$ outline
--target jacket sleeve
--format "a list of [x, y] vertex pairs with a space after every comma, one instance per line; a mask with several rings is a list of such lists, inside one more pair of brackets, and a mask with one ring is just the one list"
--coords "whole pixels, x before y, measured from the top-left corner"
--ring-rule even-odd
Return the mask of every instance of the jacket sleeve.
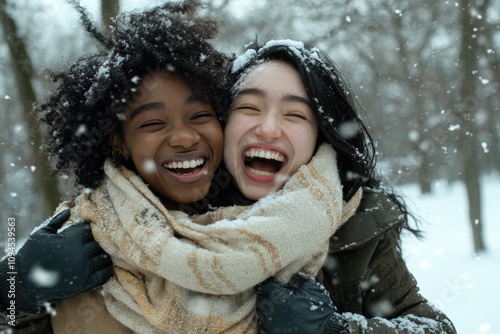
[[9, 265], [6, 258], [0, 260], [0, 332], [21, 334], [36, 333], [44, 334], [51, 333], [50, 316], [44, 310], [33, 303], [27, 298], [23, 292], [23, 288], [16, 279], [17, 275], [9, 269]]
[[[349, 333], [371, 333], [375, 334], [390, 333], [442, 333], [455, 334], [456, 331], [451, 321], [439, 310], [433, 307], [420, 293], [415, 279], [408, 269], [397, 247], [397, 240], [399, 236], [399, 228], [392, 228], [374, 241], [372, 245], [368, 244], [364, 246], [370, 249], [371, 255], [365, 275], [359, 283], [359, 294], [356, 299], [361, 302], [361, 312], [344, 312], [339, 315], [349, 323]], [[327, 329], [326, 333], [336, 333]], [[331, 322], [335, 322], [335, 317], [332, 317]]]
[[0, 333], [27, 334], [49, 334], [53, 333], [51, 324], [51, 320], [50, 315], [45, 314], [38, 314], [18, 316], [15, 321], [15, 326], [11, 326], [5, 319], [3, 316], [0, 322]]

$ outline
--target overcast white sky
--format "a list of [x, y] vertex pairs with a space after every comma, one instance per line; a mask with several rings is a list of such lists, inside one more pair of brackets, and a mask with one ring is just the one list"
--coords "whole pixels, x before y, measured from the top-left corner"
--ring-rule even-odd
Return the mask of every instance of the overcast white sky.
[[[162, 0], [120, 0], [121, 11], [125, 11], [143, 8], [149, 8], [159, 4], [166, 2]], [[251, 10], [252, 6], [259, 3], [259, 1], [253, 0], [240, 0], [236, 1], [231, 1], [229, 8], [234, 12], [235, 16], [243, 15], [246, 11]], [[94, 13], [98, 13], [100, 5], [100, 0], [80, 0], [82, 5], [83, 5]], [[41, 0], [48, 2], [55, 1], [60, 2], [64, 2], [64, 0]], [[214, 0], [213, 2], [216, 6], [221, 0]]]

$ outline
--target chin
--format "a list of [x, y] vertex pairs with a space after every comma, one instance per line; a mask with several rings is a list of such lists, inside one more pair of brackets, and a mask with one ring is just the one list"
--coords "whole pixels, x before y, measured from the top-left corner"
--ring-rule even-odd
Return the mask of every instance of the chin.
[[272, 192], [276, 190], [274, 189], [265, 189], [267, 190], [258, 189], [258, 190], [247, 192], [242, 194], [248, 199], [256, 201], [266, 196]]

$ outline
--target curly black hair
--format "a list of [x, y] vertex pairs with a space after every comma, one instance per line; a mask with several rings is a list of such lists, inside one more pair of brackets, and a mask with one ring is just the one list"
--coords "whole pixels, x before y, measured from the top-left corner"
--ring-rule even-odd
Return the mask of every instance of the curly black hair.
[[64, 173], [75, 176], [76, 185], [91, 188], [99, 186], [104, 176], [104, 161], [112, 155], [112, 147], [109, 140], [110, 134], [120, 129], [120, 121], [123, 117], [126, 107], [144, 76], [155, 71], [173, 71], [182, 76], [193, 91], [206, 97], [219, 114], [227, 104], [228, 94], [225, 84], [228, 61], [227, 56], [215, 50], [208, 40], [213, 39], [219, 31], [220, 23], [213, 18], [200, 16], [201, 6], [198, 1], [170, 2], [142, 12], [121, 14], [116, 18], [109, 37], [98, 30], [83, 7], [75, 0], [67, 0], [75, 7], [86, 30], [98, 43], [102, 50], [91, 56], [79, 59], [65, 72], [52, 74], [52, 80], [58, 83], [58, 88], [45, 103], [35, 108], [41, 122], [48, 129], [43, 148], [48, 154], [54, 166], [53, 174]]

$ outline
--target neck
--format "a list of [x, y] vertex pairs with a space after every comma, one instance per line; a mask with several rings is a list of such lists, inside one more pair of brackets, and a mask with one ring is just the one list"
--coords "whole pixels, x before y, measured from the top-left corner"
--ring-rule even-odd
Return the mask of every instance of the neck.
[[166, 198], [161, 198], [161, 202], [168, 210], [177, 211], [181, 211], [186, 213], [190, 215], [200, 214], [204, 213], [208, 211], [209, 204], [210, 204], [206, 197], [198, 201], [190, 203], [180, 203], [172, 201]]

